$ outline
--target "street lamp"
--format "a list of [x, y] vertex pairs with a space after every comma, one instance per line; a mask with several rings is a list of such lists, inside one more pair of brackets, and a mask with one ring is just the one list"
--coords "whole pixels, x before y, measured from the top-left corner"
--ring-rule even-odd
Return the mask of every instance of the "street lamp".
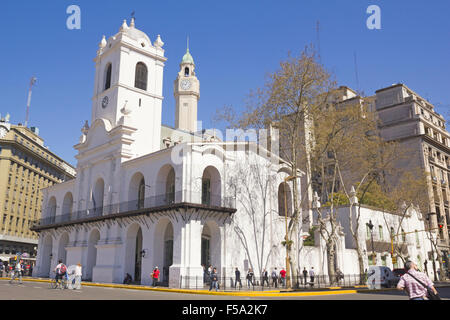
[[286, 197], [287, 189], [287, 181], [293, 180], [294, 179], [298, 177], [296, 176], [289, 176], [284, 179], [284, 193], [285, 213], [285, 217], [286, 233], [285, 237], [286, 247], [286, 273], [287, 275], [286, 288], [290, 288], [291, 287], [290, 274], [290, 267], [289, 250], [290, 242], [289, 244], [288, 229], [288, 224], [287, 215], [288, 217], [287, 210], [287, 195]]
[[376, 265], [375, 260], [374, 246], [373, 237], [373, 229], [374, 225], [372, 223], [370, 219], [368, 224], [367, 222], [366, 224], [369, 229], [370, 229], [371, 235], [372, 251], [372, 259], [373, 265]]
[[432, 229], [432, 222], [431, 215], [436, 215], [436, 213], [434, 212], [430, 212], [427, 217], [427, 218], [429, 225], [429, 238], [431, 245], [432, 263], [434, 275], [434, 281], [437, 281], [436, 265], [435, 263], [434, 250], [433, 246], [434, 246], [432, 238], [433, 236], [431, 231]]

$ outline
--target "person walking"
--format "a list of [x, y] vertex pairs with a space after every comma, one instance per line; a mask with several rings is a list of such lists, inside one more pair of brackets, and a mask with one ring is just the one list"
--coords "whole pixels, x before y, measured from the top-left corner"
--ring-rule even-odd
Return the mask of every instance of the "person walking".
[[3, 262], [4, 261], [0, 260], [0, 277], [3, 277], [3, 266], [4, 268]]
[[262, 275], [262, 286], [264, 286], [264, 283], [267, 283], [267, 287], [269, 287], [269, 283], [268, 272], [266, 269], [264, 269]]
[[411, 261], [407, 261], [405, 264], [405, 268], [406, 272], [400, 279], [397, 285], [397, 290], [405, 290], [408, 295], [410, 300], [428, 300], [428, 287], [434, 294], [438, 295], [437, 291], [434, 286], [433, 282], [423, 273], [418, 271], [417, 265]]
[[16, 262], [16, 264], [14, 268], [14, 270], [12, 274], [11, 280], [8, 282], [11, 283], [18, 275], [19, 279], [19, 283], [22, 284], [22, 270], [23, 272], [22, 264], [23, 260], [19, 260], [21, 261]]
[[240, 289], [242, 289], [241, 275], [239, 270], [238, 267], [236, 267], [235, 272], [235, 285], [234, 283], [235, 288], [236, 288], [238, 281], [240, 285]]
[[336, 271], [336, 281], [339, 285], [339, 281], [343, 279], [344, 279], [344, 275], [342, 271], [338, 268]]
[[278, 277], [277, 268], [275, 267], [271, 274], [272, 279], [272, 283], [275, 288], [279, 287], [278, 286]]
[[280, 277], [282, 286], [285, 287], [286, 285], [286, 272], [284, 268], [283, 267], [281, 271], [280, 269]]
[[58, 265], [55, 267], [54, 271], [56, 274], [55, 278], [56, 282], [56, 284], [58, 284], [58, 280], [61, 280], [66, 278], [67, 268], [65, 264], [63, 263], [61, 259], [59, 260], [58, 261]]
[[158, 266], [155, 266], [155, 267], [151, 275], [152, 281], [152, 286], [156, 287], [157, 283], [159, 280], [160, 270], [159, 272]]
[[209, 291], [211, 291], [213, 287], [214, 289], [215, 287], [217, 293], [218, 289], [218, 277], [216, 268], [213, 268], [211, 272], [210, 278], [211, 282]]
[[74, 291], [76, 289], [81, 289], [82, 270], [82, 266], [81, 263], [78, 263], [75, 268], [74, 275], [75, 283], [73, 287]]
[[304, 283], [305, 287], [307, 284], [307, 280], [308, 272], [305, 266], [303, 270], [302, 274], [303, 273]]
[[314, 285], [314, 280], [315, 276], [314, 267], [311, 267], [310, 272], [309, 270], [310, 282], [310, 286], [313, 287]]
[[254, 274], [251, 268], [248, 271], [246, 279], [247, 279], [247, 283], [248, 289], [249, 287], [254, 285], [253, 282], [253, 278]]

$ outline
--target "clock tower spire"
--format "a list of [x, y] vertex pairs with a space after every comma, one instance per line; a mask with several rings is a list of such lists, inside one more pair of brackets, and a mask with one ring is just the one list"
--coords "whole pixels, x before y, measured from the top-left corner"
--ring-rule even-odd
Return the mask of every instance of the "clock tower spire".
[[189, 51], [189, 38], [187, 41], [187, 50], [180, 64], [180, 70], [177, 77], [174, 82], [174, 94], [176, 102], [175, 128], [192, 132], [197, 132], [197, 106], [200, 95], [200, 85], [195, 73], [195, 66], [193, 58]]

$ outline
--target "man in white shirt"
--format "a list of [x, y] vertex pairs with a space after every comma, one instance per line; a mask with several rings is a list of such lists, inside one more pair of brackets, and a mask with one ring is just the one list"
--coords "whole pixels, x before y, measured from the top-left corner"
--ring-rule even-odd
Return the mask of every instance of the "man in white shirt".
[[58, 285], [58, 280], [62, 280], [65, 276], [66, 277], [67, 268], [64, 263], [63, 264], [61, 259], [60, 261], [59, 259], [58, 264], [55, 268], [54, 271], [56, 274], [55, 280]]
[[315, 276], [314, 267], [311, 267], [310, 272], [309, 270], [310, 282], [311, 287], [314, 286], [314, 280]]

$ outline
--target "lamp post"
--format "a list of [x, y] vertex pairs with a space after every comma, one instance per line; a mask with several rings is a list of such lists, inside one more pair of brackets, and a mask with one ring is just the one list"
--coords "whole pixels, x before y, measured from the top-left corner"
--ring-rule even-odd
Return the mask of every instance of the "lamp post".
[[286, 288], [291, 288], [290, 273], [290, 266], [289, 249], [290, 243], [289, 245], [288, 226], [288, 222], [287, 216], [288, 218], [287, 207], [287, 195], [286, 197], [287, 189], [287, 181], [293, 180], [294, 179], [298, 177], [296, 176], [289, 176], [284, 179], [284, 193], [285, 213], [285, 219], [286, 233], [285, 237], [286, 249], [286, 273], [287, 277], [286, 282]]
[[437, 280], [436, 267], [434, 253], [433, 244], [434, 246], [432, 238], [433, 236], [431, 230], [432, 230], [432, 226], [431, 215], [436, 215], [436, 213], [432, 212], [431, 211], [428, 215], [427, 219], [429, 224], [429, 239], [431, 244], [432, 262], [434, 277], [434, 281], [439, 281]]
[[368, 221], [370, 222], [366, 224], [369, 229], [370, 229], [371, 235], [372, 251], [372, 259], [373, 265], [376, 265], [375, 260], [374, 246], [373, 237], [373, 229], [374, 225], [372, 224], [371, 220]]

